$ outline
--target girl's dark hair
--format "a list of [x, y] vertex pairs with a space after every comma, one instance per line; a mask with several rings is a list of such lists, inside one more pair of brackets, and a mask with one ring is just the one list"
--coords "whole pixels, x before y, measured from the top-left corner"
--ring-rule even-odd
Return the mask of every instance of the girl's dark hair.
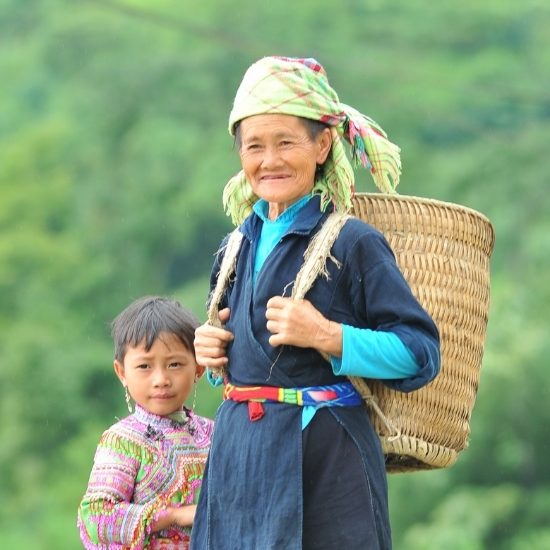
[[197, 318], [188, 310], [182, 307], [178, 301], [158, 296], [147, 296], [136, 300], [124, 309], [111, 323], [111, 332], [115, 348], [115, 359], [123, 362], [128, 346], [134, 347], [144, 342], [145, 348], [148, 352], [162, 332], [173, 334], [194, 354], [194, 331], [200, 324]]

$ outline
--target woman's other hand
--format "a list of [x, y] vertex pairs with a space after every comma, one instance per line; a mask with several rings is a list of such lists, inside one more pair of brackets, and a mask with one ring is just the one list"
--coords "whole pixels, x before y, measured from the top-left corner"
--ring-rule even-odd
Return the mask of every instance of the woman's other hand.
[[342, 328], [340, 324], [326, 318], [307, 300], [297, 300], [276, 296], [268, 300], [266, 309], [267, 329], [272, 335], [269, 339], [269, 343], [274, 347], [286, 344], [304, 348], [309, 347], [314, 348], [321, 352], [337, 357], [342, 355]]
[[[226, 366], [228, 361], [226, 354], [226, 347], [234, 338], [232, 333], [222, 328], [215, 327], [206, 323], [197, 328], [195, 332], [194, 344], [196, 360], [199, 365], [213, 369], [220, 369]], [[228, 307], [219, 311], [219, 318], [222, 325], [226, 323], [230, 316], [230, 311]]]

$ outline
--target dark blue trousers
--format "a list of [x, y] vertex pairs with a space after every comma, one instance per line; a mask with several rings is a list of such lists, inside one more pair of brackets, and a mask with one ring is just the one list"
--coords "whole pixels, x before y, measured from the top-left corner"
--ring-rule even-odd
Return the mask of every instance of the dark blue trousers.
[[303, 531], [303, 550], [333, 550], [342, 548], [348, 550], [385, 550], [392, 547], [387, 532], [380, 533], [375, 521], [370, 484], [359, 450], [344, 428], [327, 409], [320, 409], [303, 433], [303, 488], [304, 508]]

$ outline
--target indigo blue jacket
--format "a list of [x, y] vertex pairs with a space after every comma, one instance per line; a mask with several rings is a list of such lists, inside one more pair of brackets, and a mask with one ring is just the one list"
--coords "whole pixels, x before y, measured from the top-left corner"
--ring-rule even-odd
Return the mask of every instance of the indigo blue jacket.
[[[300, 549], [302, 528], [302, 444], [301, 411], [297, 406], [282, 404], [265, 404], [265, 417], [257, 422], [249, 421], [247, 404], [224, 400], [217, 413], [214, 433], [193, 531], [191, 548], [195, 550], [237, 548], [241, 550]], [[255, 245], [261, 230], [261, 221], [254, 213], [240, 226], [244, 236], [233, 281], [227, 291], [222, 307], [229, 306], [232, 314], [225, 327], [235, 335], [227, 351], [229, 362], [228, 379], [235, 385], [267, 385], [287, 387], [326, 385], [346, 380], [335, 375], [329, 363], [315, 350], [288, 346], [274, 348], [269, 345], [265, 314], [267, 301], [274, 295], [290, 296], [293, 282], [303, 262], [303, 255], [312, 236], [321, 226], [327, 214], [320, 211], [319, 197], [314, 197], [299, 213], [287, 232], [265, 261], [253, 286], [252, 281]], [[411, 378], [382, 381], [391, 388], [406, 392], [422, 387], [435, 377], [439, 368], [439, 339], [436, 325], [414, 297], [397, 266], [392, 252], [382, 233], [358, 219], [351, 219], [345, 225], [330, 252], [338, 262], [328, 261], [329, 277], [317, 279], [306, 297], [328, 319], [350, 325], [395, 333], [412, 352], [419, 366], [418, 373]], [[372, 525], [372, 542], [368, 548], [391, 548], [385, 467], [379, 440], [371, 425], [365, 406], [329, 408], [330, 412], [355, 443], [361, 454], [371, 496], [372, 508], [365, 511], [365, 521]], [[210, 283], [215, 284], [221, 258], [217, 257]]]

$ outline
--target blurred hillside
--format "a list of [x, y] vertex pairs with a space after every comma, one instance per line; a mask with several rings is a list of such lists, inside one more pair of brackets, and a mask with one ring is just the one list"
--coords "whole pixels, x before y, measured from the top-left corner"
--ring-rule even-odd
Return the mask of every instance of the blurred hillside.
[[[203, 318], [212, 255], [230, 224], [220, 205], [223, 186], [240, 165], [226, 126], [232, 99], [246, 67], [259, 56], [276, 54], [317, 57], [342, 100], [375, 118], [402, 148], [404, 172], [399, 192], [462, 204], [483, 212], [495, 225], [496, 247], [492, 262], [492, 302], [481, 382], [473, 417], [470, 447], [450, 470], [390, 477], [391, 505], [396, 550], [550, 549], [550, 407], [548, 318], [550, 311], [550, 154], [550, 6], [546, 0], [429, 1], [425, 0], [260, 1], [244, 0], [171, 1], [165, 0], [0, 0], [0, 342], [5, 376], [0, 377], [0, 547], [66, 550], [81, 548], [75, 526], [77, 505], [85, 488], [98, 436], [125, 408], [123, 394], [113, 374], [108, 322], [131, 300], [146, 293], [176, 296]], [[213, 417], [221, 395], [202, 383], [198, 412]], [[367, 173], [358, 174], [358, 191], [375, 191]]]

